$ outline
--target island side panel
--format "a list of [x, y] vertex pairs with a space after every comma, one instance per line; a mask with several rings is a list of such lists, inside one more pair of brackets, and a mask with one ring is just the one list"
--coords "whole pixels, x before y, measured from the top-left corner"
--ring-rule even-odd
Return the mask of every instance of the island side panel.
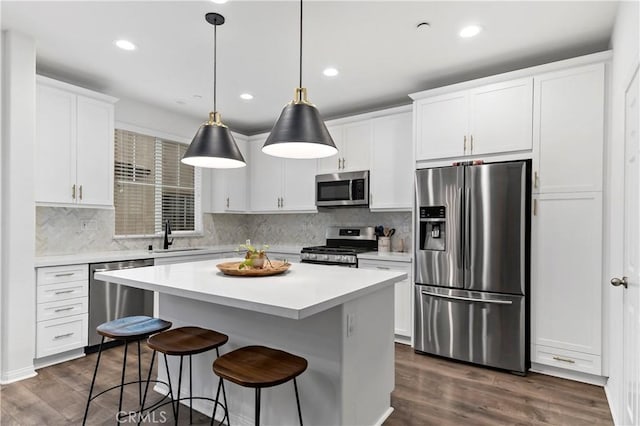
[[355, 426], [381, 424], [391, 413], [390, 397], [395, 385], [394, 366], [395, 359], [394, 344], [394, 286], [390, 285], [364, 297], [343, 304], [343, 330], [342, 397], [343, 415], [341, 424]]
[[[229, 342], [220, 348], [221, 355], [246, 345], [262, 345], [284, 350], [303, 357], [308, 360], [308, 369], [299, 377], [298, 382], [304, 421], [309, 425], [339, 425], [343, 417], [342, 394], [343, 318], [343, 309], [342, 305], [301, 320], [290, 319], [164, 294], [159, 294], [159, 317], [173, 322], [174, 327], [194, 325], [219, 331], [229, 336]], [[261, 424], [296, 424], [297, 418], [293, 382], [264, 390], [261, 397], [262, 401]], [[235, 425], [252, 425], [254, 413], [254, 392], [228, 382], [226, 390], [231, 413], [231, 423]], [[217, 378], [212, 371], [212, 364], [215, 358], [215, 351], [193, 357], [194, 396], [199, 395], [215, 397]], [[169, 357], [174, 392], [177, 386], [178, 357]], [[213, 406], [206, 401], [194, 401], [194, 408], [210, 416]], [[188, 359], [185, 359], [181, 397], [188, 396]], [[164, 364], [160, 356], [158, 368], [159, 379], [164, 381], [166, 376]], [[219, 410], [216, 417], [219, 421], [222, 417]]]

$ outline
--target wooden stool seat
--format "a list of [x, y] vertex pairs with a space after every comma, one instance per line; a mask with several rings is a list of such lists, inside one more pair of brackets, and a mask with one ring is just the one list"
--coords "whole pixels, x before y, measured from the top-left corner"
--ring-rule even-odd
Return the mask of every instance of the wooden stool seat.
[[278, 385], [293, 379], [306, 370], [308, 364], [305, 359], [283, 351], [262, 346], [249, 346], [234, 350], [218, 358], [213, 364], [213, 372], [222, 378], [235, 383], [241, 386], [253, 388], [264, 388]]
[[190, 327], [182, 327], [166, 331], [149, 337], [147, 341], [149, 348], [168, 355], [194, 355], [214, 349], [224, 344], [228, 341], [228, 336], [218, 332], [198, 327], [188, 326]]
[[131, 316], [114, 320], [101, 324], [96, 328], [96, 332], [100, 335], [110, 338], [127, 341], [141, 339], [153, 334], [169, 329], [172, 325], [172, 323], [158, 318], [154, 318], [146, 316]]

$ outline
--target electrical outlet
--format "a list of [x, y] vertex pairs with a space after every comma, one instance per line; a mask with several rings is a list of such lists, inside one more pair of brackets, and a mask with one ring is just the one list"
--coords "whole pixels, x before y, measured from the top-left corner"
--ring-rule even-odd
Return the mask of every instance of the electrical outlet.
[[95, 220], [81, 220], [80, 227], [81, 231], [93, 231], [97, 230], [97, 221]]
[[347, 337], [349, 337], [354, 333], [355, 327], [355, 314], [347, 314]]

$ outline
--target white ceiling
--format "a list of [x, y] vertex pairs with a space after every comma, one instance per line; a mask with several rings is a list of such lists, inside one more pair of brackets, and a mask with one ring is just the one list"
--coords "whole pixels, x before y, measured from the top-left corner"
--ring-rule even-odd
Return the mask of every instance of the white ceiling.
[[[298, 1], [249, 1], [233, 0], [221, 5], [206, 1], [70, 1], [5, 1], [1, 1], [2, 29], [19, 31], [36, 38], [38, 72], [105, 93], [157, 105], [180, 114], [204, 120], [212, 107], [213, 29], [203, 18], [208, 11], [225, 15], [226, 23], [218, 29], [218, 107], [224, 122], [235, 130], [250, 134], [270, 128], [284, 106], [293, 96], [298, 74]], [[410, 102], [408, 93], [456, 82], [607, 49], [618, 4], [610, 1], [529, 2], [361, 1], [307, 1], [304, 5], [304, 85], [309, 89], [309, 97], [326, 119]], [[472, 40], [457, 37], [459, 29], [469, 23], [480, 24], [485, 30]], [[113, 40], [125, 38], [139, 46], [135, 52], [122, 51], [113, 45]], [[321, 71], [331, 65], [341, 70], [338, 77], [326, 78]], [[239, 99], [241, 92], [250, 92], [256, 97], [251, 102]], [[416, 30], [416, 24], [428, 21], [432, 26], [424, 32]]]

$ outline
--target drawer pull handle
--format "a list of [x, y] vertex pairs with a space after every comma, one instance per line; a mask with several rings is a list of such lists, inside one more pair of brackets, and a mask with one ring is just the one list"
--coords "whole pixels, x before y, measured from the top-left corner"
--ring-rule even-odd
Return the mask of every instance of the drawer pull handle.
[[55, 313], [59, 312], [68, 311], [74, 309], [73, 307], [68, 307], [64, 308], [59, 308], [54, 310]]
[[553, 359], [559, 361], [574, 364], [575, 362], [574, 360], [557, 356], [553, 356]]
[[55, 291], [55, 295], [70, 293], [74, 292], [76, 290], [70, 289], [72, 290], [65, 290], [59, 291]]
[[72, 333], [61, 334], [63, 335], [58, 335], [54, 336], [54, 339], [60, 339], [70, 337], [76, 333], [70, 332]]
[[390, 268], [389, 267], [378, 266], [375, 268], [379, 269], [384, 270], [390, 270]]
[[74, 272], [71, 272], [67, 273], [61, 273], [55, 274], [55, 277], [60, 277], [71, 276], [75, 274]]

